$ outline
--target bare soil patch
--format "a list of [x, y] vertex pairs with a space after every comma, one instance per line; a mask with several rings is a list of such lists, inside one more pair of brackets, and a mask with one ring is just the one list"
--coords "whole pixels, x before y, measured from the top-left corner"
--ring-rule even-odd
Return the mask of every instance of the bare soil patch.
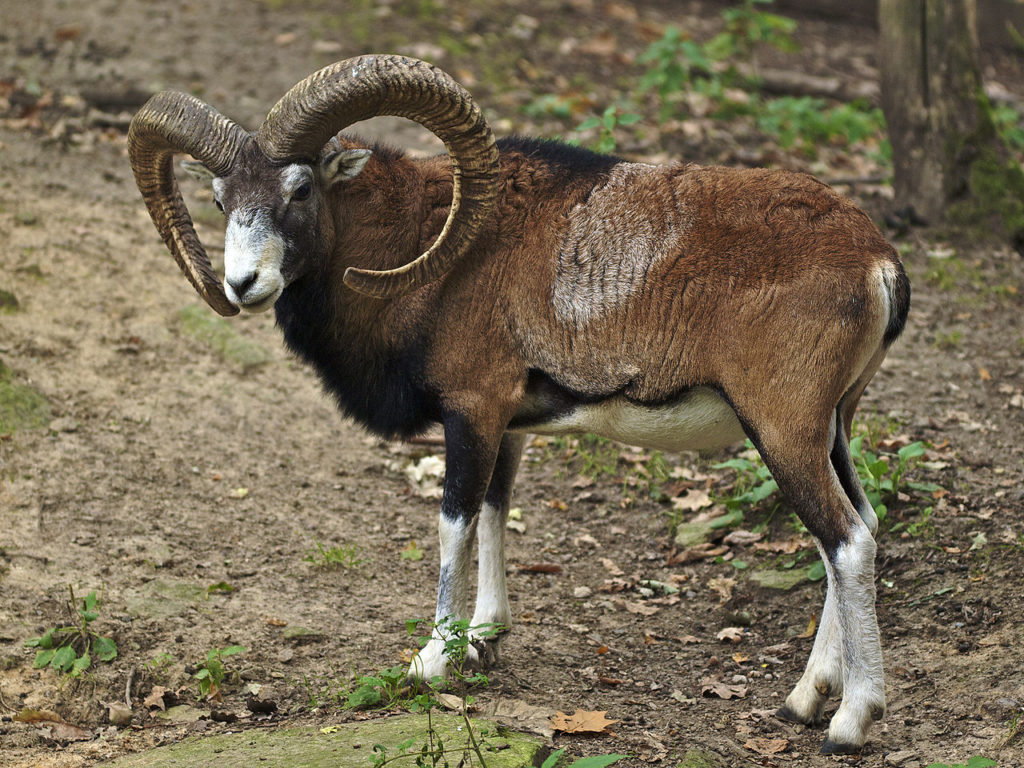
[[[310, 373], [285, 353], [270, 315], [234, 318], [225, 332], [194, 296], [159, 242], [130, 177], [123, 136], [129, 115], [153, 89], [190, 89], [250, 128], [291, 84], [331, 60], [374, 50], [399, 50], [436, 61], [477, 92], [497, 131], [565, 132], [565, 123], [522, 110], [542, 93], [573, 91], [602, 108], [612, 88], [636, 79], [635, 55], [672, 22], [704, 37], [717, 27], [717, 4], [656, 2], [352, 3], [344, 14], [329, 2], [280, 0], [153, 4], [132, 0], [6, 2], [0, 40], [0, 286], [18, 301], [0, 309], [0, 357], [12, 381], [46, 396], [46, 424], [0, 436], [0, 740], [4, 766], [84, 766], [198, 733], [272, 724], [320, 724], [366, 716], [339, 708], [335, 696], [356, 674], [400, 664], [412, 645], [404, 621], [432, 614], [437, 573], [436, 502], [414, 492], [401, 468], [441, 446], [383, 444], [343, 421]], [[674, 565], [666, 502], [649, 498], [635, 452], [603, 459], [589, 448], [538, 440], [525, 457], [514, 502], [523, 512], [523, 532], [509, 532], [510, 590], [516, 624], [480, 701], [515, 701], [563, 710], [607, 710], [615, 733], [597, 737], [555, 735], [574, 754], [631, 753], [631, 764], [676, 765], [695, 750], [723, 765], [834, 764], [817, 754], [824, 732], [780, 722], [770, 715], [802, 672], [812, 640], [802, 636], [824, 600], [824, 583], [802, 580], [788, 592], [759, 587], [749, 573], [817, 558], [783, 506], [768, 522], [762, 542], [797, 540], [796, 553], [760, 550], [750, 543], [725, 543], [722, 555]], [[943, 486], [927, 518], [917, 497], [894, 501], [879, 543], [878, 590], [890, 710], [855, 765], [921, 765], [985, 754], [1007, 766], [1024, 765], [1021, 739], [1006, 744], [1023, 702], [1024, 566], [1024, 265], [1011, 251], [986, 244], [939, 245], [912, 234], [903, 247], [915, 294], [909, 324], [860, 406], [876, 434], [931, 442], [930, 468], [915, 469], [914, 478]], [[119, 656], [76, 681], [34, 668], [24, 641], [63, 621], [68, 586], [103, 593], [97, 631], [116, 640]], [[831, 148], [816, 162], [757, 145], [718, 124], [700, 136], [654, 134], [622, 149], [639, 157], [788, 164], [833, 177], [861, 174], [865, 162]], [[873, 78], [873, 30], [842, 22], [804, 19], [799, 68], [865, 83]], [[143, 702], [159, 684], [197, 706], [193, 673], [211, 648], [248, 647], [229, 662], [237, 674], [213, 708], [238, 720], [171, 723], [152, 717]], [[91, 733], [88, 740], [59, 743], [11, 716], [25, 708], [51, 710]], [[360, 566], [327, 570], [304, 561], [316, 543], [359, 546]], [[220, 222], [202, 189], [186, 187], [205, 243], [218, 244]], [[986, 58], [986, 75], [1019, 90], [1020, 59], [1000, 53]], [[846, 189], [880, 218], [892, 206], [880, 184], [856, 184]], [[391, 122], [373, 129], [417, 150], [434, 146], [415, 128]], [[723, 492], [729, 476], [694, 456], [668, 457], [670, 465], [710, 474]], [[247, 683], [278, 705], [274, 714], [254, 713], [245, 705]], [[108, 704], [126, 698], [133, 718], [122, 727], [109, 723]], [[734, 699], [714, 695], [716, 682], [736, 687]], [[764, 511], [747, 516], [746, 530], [766, 520]], [[402, 555], [413, 542], [424, 554], [418, 561]], [[757, 739], [786, 740], [778, 754]], [[679, 588], [664, 595], [645, 580]]]

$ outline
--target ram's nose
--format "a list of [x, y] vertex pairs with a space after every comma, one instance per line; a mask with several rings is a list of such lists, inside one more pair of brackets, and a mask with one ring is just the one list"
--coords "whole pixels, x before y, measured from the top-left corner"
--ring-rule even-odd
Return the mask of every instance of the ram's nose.
[[244, 303], [246, 293], [256, 282], [259, 275], [258, 271], [254, 270], [238, 276], [229, 276], [226, 281], [238, 299]]

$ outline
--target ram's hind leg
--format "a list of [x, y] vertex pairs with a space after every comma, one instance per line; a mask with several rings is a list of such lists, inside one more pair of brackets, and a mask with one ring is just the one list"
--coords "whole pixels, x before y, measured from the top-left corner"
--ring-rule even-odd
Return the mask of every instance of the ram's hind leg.
[[482, 665], [487, 666], [497, 661], [497, 645], [498, 633], [503, 633], [511, 627], [512, 615], [507, 593], [505, 549], [505, 529], [509, 511], [511, 495], [526, 436], [507, 433], [503, 437], [496, 462], [481, 510], [477, 531], [478, 551], [478, 575], [476, 604], [471, 623], [471, 637], [475, 640], [489, 640], [493, 642], [475, 642], [476, 649], [480, 652]]
[[[842, 702], [832, 721], [822, 751], [829, 753], [857, 752], [864, 744], [870, 724], [884, 714], [885, 702], [880, 640], [875, 613], [874, 566], [875, 545], [872, 533], [845, 489], [841, 476], [853, 468], [833, 465], [849, 458], [848, 450], [835, 451], [835, 442], [846, 438], [834, 414], [817, 421], [823, 426], [801, 429], [797, 421], [776, 421], [758, 424], [757, 439], [761, 453], [780, 486], [806, 527], [815, 536], [824, 561], [827, 575], [827, 595], [818, 630], [806, 670], [780, 711], [780, 716], [806, 723], [819, 722], [827, 696], [842, 694]], [[785, 424], [784, 429], [773, 429], [775, 424]]]

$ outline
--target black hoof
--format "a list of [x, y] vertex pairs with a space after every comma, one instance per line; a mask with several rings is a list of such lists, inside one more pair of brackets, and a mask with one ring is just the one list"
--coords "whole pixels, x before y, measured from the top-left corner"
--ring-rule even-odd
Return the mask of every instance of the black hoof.
[[821, 754], [834, 754], [839, 755], [858, 754], [862, 751], [863, 747], [849, 744], [843, 744], [834, 742], [827, 738], [820, 749]]
[[802, 724], [806, 724], [803, 720], [796, 715], [787, 705], [783, 705], [776, 711], [775, 716], [780, 719], [790, 722]]
[[785, 721], [808, 726], [809, 727], [820, 726], [823, 721], [819, 709], [819, 714], [809, 720], [801, 718], [791, 709], [786, 705], [784, 705], [776, 711], [775, 716], [780, 719]]

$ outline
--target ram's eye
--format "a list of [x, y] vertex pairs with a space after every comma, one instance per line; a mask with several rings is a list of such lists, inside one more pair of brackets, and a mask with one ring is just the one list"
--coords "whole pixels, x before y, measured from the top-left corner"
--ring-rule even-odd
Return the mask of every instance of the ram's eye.
[[220, 200], [215, 198], [214, 202], [218, 210], [223, 213], [224, 212], [224, 208]]
[[311, 194], [312, 190], [311, 184], [307, 182], [301, 185], [293, 192], [292, 199], [301, 201], [309, 198]]

